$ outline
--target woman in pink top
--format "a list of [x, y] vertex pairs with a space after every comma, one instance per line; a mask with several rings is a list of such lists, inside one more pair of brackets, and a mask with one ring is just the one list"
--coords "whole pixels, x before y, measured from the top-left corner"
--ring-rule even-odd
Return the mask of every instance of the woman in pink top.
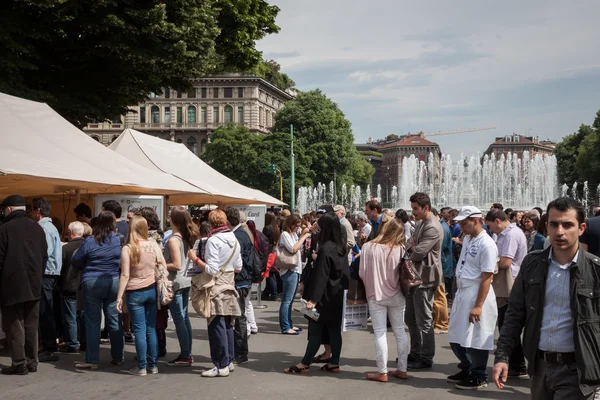
[[146, 219], [140, 216], [134, 216], [130, 222], [129, 230], [126, 243], [122, 250], [121, 259], [121, 272], [117, 302], [117, 309], [121, 314], [123, 307], [123, 297], [125, 293], [135, 339], [138, 366], [128, 372], [134, 375], [144, 376], [148, 373], [153, 374], [158, 373], [157, 363], [158, 351], [158, 344], [156, 330], [157, 303], [156, 272], [157, 265], [161, 263], [166, 270], [166, 263], [159, 246], [155, 240], [148, 240], [148, 225]]
[[359, 274], [364, 283], [375, 337], [376, 359], [378, 373], [372, 374], [367, 374], [367, 379], [382, 382], [388, 382], [388, 373], [387, 369], [388, 353], [386, 334], [387, 330], [387, 318], [389, 318], [397, 342], [398, 360], [397, 370], [389, 372], [389, 375], [402, 379], [407, 379], [408, 338], [405, 331], [404, 322], [405, 300], [399, 285], [399, 264], [405, 252], [405, 234], [403, 224], [395, 219], [391, 219], [384, 227], [381, 234], [371, 241], [364, 244], [361, 250]]

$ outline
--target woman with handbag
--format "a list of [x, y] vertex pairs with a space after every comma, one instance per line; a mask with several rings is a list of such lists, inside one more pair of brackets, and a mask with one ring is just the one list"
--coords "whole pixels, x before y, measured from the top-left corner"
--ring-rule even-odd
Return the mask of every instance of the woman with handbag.
[[167, 242], [164, 250], [164, 254], [169, 274], [169, 280], [173, 282], [174, 298], [169, 307], [175, 325], [180, 347], [180, 354], [173, 360], [169, 361], [168, 365], [177, 366], [189, 366], [193, 363], [192, 348], [192, 328], [188, 313], [188, 309], [191, 280], [187, 273], [188, 269], [188, 251], [192, 248], [199, 235], [198, 227], [194, 224], [188, 211], [182, 206], [172, 207], [170, 214], [172, 233]]
[[[364, 244], [361, 251], [361, 262], [359, 274], [364, 283], [374, 332], [376, 355], [376, 362], [379, 373], [367, 374], [367, 380], [383, 382], [388, 382], [388, 374], [396, 378], [407, 379], [408, 340], [405, 330], [404, 322], [405, 298], [401, 290], [400, 281], [400, 264], [405, 251], [405, 237], [404, 224], [399, 219], [391, 219], [383, 228], [382, 233], [373, 240]], [[398, 361], [396, 370], [388, 372], [387, 365], [388, 358], [387, 333], [387, 320], [389, 318], [397, 344]]]
[[153, 374], [158, 373], [157, 363], [158, 351], [158, 345], [156, 329], [157, 301], [157, 289], [156, 285], [157, 269], [159, 265], [166, 269], [166, 263], [160, 248], [155, 240], [148, 239], [148, 224], [142, 216], [134, 216], [129, 223], [128, 237], [121, 253], [121, 274], [116, 308], [119, 313], [123, 313], [123, 295], [125, 294], [134, 334], [138, 366], [128, 372], [133, 375], [144, 376], [148, 373]]
[[282, 299], [279, 311], [279, 321], [282, 334], [295, 335], [299, 334], [300, 328], [294, 327], [292, 317], [292, 304], [297, 291], [299, 278], [302, 271], [301, 249], [304, 243], [311, 234], [308, 228], [304, 229], [299, 238], [297, 233], [301, 226], [302, 220], [297, 214], [291, 214], [284, 221], [277, 249], [277, 257], [275, 265], [280, 271], [283, 287]]
[[320, 229], [319, 240], [319, 252], [314, 266], [309, 273], [305, 275], [303, 298], [307, 301], [306, 310], [316, 309], [319, 315], [317, 320], [309, 319], [309, 337], [305, 354], [301, 362], [284, 370], [287, 374], [310, 374], [310, 366], [321, 345], [322, 332], [326, 330], [329, 335], [332, 355], [328, 363], [320, 367], [323, 371], [336, 373], [340, 372], [339, 362], [342, 345], [341, 329], [343, 308], [345, 272], [347, 261], [346, 242], [342, 235], [342, 229], [339, 218], [334, 213], [326, 213], [319, 218], [318, 225]]
[[192, 297], [192, 303], [197, 312], [207, 319], [209, 341], [211, 357], [214, 367], [202, 373], [202, 377], [224, 377], [234, 370], [234, 336], [233, 327], [235, 319], [241, 315], [237, 292], [235, 288], [234, 275], [242, 270], [242, 261], [240, 247], [234, 234], [227, 227], [227, 216], [222, 210], [212, 210], [208, 218], [212, 229], [204, 250], [205, 260], [197, 258], [193, 261], [202, 273], [195, 276], [192, 281], [193, 288]]

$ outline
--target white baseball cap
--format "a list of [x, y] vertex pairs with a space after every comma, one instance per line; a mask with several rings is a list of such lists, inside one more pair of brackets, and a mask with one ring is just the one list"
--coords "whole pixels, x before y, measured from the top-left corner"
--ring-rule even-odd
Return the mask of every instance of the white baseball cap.
[[483, 216], [482, 211], [476, 207], [472, 206], [465, 206], [460, 209], [459, 213], [454, 219], [454, 221], [461, 221], [467, 218], [482, 218]]

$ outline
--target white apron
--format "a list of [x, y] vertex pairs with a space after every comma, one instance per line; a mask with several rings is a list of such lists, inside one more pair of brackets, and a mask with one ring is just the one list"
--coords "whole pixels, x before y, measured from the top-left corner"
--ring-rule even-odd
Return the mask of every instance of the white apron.
[[473, 324], [469, 322], [469, 316], [475, 304], [479, 291], [480, 281], [457, 278], [457, 285], [458, 289], [453, 303], [450, 317], [448, 337], [449, 343], [456, 343], [465, 348], [470, 348], [484, 350], [494, 350], [494, 340], [495, 330], [498, 312], [496, 302], [495, 294], [491, 285], [486, 299], [483, 305], [480, 322]]

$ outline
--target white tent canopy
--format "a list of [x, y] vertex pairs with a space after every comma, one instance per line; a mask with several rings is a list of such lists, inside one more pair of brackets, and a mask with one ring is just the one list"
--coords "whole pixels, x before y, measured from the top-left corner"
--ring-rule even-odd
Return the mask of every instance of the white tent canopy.
[[[218, 172], [200, 159], [184, 145], [148, 135], [131, 129], [127, 129], [108, 147], [116, 152], [145, 167], [168, 173], [204, 190], [211, 194], [213, 203], [219, 202], [233, 204], [249, 204], [258, 203], [276, 205], [283, 205], [284, 203], [258, 190], [252, 189], [238, 183]], [[173, 195], [169, 198], [171, 203], [177, 202], [192, 204], [185, 200], [186, 195]]]
[[49, 196], [63, 193], [68, 190], [79, 189], [82, 194], [107, 194], [118, 193], [141, 194], [162, 194], [187, 193], [199, 196], [205, 195], [206, 191], [171, 175], [144, 167], [112, 151], [88, 136], [63, 118], [46, 104], [30, 101], [0, 93], [0, 118], [3, 124], [0, 152], [0, 196], [4, 197], [11, 194], [19, 194], [27, 197], [41, 195]]

